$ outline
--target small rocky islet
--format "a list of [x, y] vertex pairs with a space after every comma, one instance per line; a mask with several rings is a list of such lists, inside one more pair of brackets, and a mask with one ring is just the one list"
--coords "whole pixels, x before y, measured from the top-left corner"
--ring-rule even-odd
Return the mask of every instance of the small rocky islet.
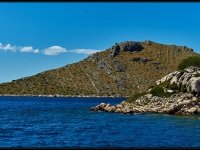
[[110, 112], [130, 114], [141, 113], [153, 113], [170, 114], [181, 115], [200, 114], [200, 100], [199, 96], [200, 90], [200, 68], [198, 67], [191, 66], [182, 70], [176, 71], [169, 74], [157, 81], [156, 80], [156, 85], [149, 88], [147, 92], [137, 94], [132, 97], [128, 98], [128, 100], [124, 101], [117, 105], [113, 105], [102, 103], [96, 106], [91, 108], [91, 111], [99, 111]]

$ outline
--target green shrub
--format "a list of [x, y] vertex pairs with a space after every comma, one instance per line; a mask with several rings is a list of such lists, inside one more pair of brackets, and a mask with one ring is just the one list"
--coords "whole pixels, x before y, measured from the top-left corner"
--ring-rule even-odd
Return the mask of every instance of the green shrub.
[[151, 89], [150, 93], [154, 96], [163, 97], [169, 97], [175, 93], [171, 92], [173, 93], [165, 92], [163, 87], [159, 86], [155, 86], [155, 87]]
[[182, 70], [190, 66], [195, 66], [200, 67], [200, 57], [198, 56], [191, 56], [187, 58], [182, 60], [182, 62], [178, 65], [178, 69], [181, 70]]
[[132, 96], [128, 98], [127, 102], [134, 102], [140, 97], [145, 95], [147, 93], [145, 92], [141, 93], [136, 93]]
[[170, 88], [170, 81], [166, 81], [160, 85], [162, 85], [162, 86], [166, 88]]
[[151, 89], [150, 93], [154, 96], [156, 96], [163, 97], [164, 93], [164, 91], [163, 87], [159, 86], [155, 86], [155, 87]]

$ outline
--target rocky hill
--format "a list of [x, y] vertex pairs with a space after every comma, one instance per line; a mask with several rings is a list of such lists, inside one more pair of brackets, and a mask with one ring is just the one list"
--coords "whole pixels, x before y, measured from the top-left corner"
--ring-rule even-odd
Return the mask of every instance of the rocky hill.
[[121, 113], [155, 113], [174, 114], [179, 115], [196, 114], [200, 114], [200, 68], [192, 66], [182, 70], [176, 71], [169, 74], [164, 77], [156, 82], [156, 85], [152, 87], [147, 91], [143, 93], [137, 94], [125, 101], [117, 105], [113, 106], [109, 104], [101, 103], [101, 104], [91, 108], [91, 110], [96, 111], [103, 111]]
[[179, 62], [189, 56], [199, 55], [192, 50], [192, 49], [185, 46], [167, 45], [157, 43], [150, 41], [138, 42], [129, 41], [118, 43], [104, 51], [96, 53], [79, 62], [56, 69], [43, 72], [36, 75], [12, 81], [12, 82], [0, 84], [0, 94], [17, 94], [22, 95], [26, 94], [37, 95], [54, 95], [58, 94], [63, 95], [86, 95], [90, 96], [94, 95], [99, 96], [129, 96], [137, 92], [143, 92], [147, 90], [149, 86], [154, 85], [155, 81], [171, 72], [177, 70]]

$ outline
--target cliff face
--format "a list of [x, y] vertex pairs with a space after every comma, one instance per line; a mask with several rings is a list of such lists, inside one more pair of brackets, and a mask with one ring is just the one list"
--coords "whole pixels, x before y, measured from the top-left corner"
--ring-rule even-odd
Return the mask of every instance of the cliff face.
[[43, 94], [47, 95], [51, 94], [72, 95], [82, 95], [117, 96], [129, 96], [137, 92], [143, 92], [147, 90], [149, 86], [153, 85], [157, 80], [171, 72], [176, 71], [180, 61], [189, 56], [199, 55], [191, 49], [184, 46], [166, 45], [157, 43], [150, 41], [145, 41], [143, 42], [125, 42], [119, 43], [104, 51], [96, 53], [77, 63], [72, 64], [56, 69], [40, 73], [36, 75], [24, 78], [7, 83], [0, 84], [0, 94], [31, 94], [36, 95]]

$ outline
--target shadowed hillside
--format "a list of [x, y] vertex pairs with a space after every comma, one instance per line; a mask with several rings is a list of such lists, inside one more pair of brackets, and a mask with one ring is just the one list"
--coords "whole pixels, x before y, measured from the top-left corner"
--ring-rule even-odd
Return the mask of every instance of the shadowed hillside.
[[71, 64], [57, 69], [46, 71], [30, 77], [23, 78], [7, 83], [0, 84], [0, 94], [30, 94], [37, 95], [41, 94], [50, 95], [58, 94], [65, 95], [88, 95], [111, 96], [128, 96], [133, 94], [136, 92], [141, 92], [145, 91], [159, 79], [171, 72], [176, 71], [180, 61], [185, 58], [190, 56], [199, 55], [191, 49], [184, 46], [168, 45], [161, 44], [150, 41], [136, 42], [126, 41], [128, 42], [117, 43], [113, 46], [105, 51], [96, 53], [77, 63]]

